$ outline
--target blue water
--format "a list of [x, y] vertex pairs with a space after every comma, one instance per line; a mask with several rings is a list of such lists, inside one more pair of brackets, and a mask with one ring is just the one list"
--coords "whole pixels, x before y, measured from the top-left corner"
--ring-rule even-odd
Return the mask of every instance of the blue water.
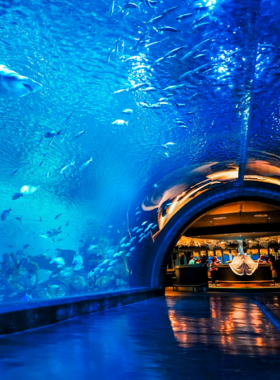
[[[170, 216], [165, 217], [168, 202], [174, 202], [175, 214], [177, 198], [182, 192], [207, 182], [209, 187], [230, 181], [242, 182], [245, 175], [257, 175], [270, 181], [279, 179], [279, 97], [278, 93], [279, 71], [279, 16], [277, 1], [202, 0], [195, 2], [164, 0], [149, 8], [146, 3], [136, 2], [140, 9], [118, 12], [124, 1], [116, 1], [114, 13], [109, 17], [110, 1], [7, 1], [0, 3], [0, 64], [42, 84], [41, 90], [22, 97], [8, 100], [0, 99], [0, 169], [1, 211], [13, 209], [1, 224], [0, 254], [2, 258], [0, 277], [0, 298], [5, 302], [123, 289], [129, 286], [130, 259], [141, 252], [138, 246], [164, 227]], [[37, 187], [36, 191], [11, 200], [25, 185]], [[146, 222], [143, 239], [130, 231]], [[146, 23], [176, 5], [162, 20], [153, 24]], [[208, 176], [218, 172], [227, 172], [218, 184]], [[52, 140], [43, 136], [53, 130], [61, 133]], [[122, 248], [120, 242], [126, 236], [125, 244], [135, 235], [134, 241]], [[179, 47], [183, 47], [175, 56], [166, 54]], [[176, 18], [187, 13], [192, 14], [179, 22]], [[160, 31], [166, 25], [178, 31]], [[124, 120], [124, 125], [111, 124], [117, 120]], [[145, 91], [146, 86], [155, 87], [156, 91]], [[182, 84], [186, 85], [176, 89], [165, 88]], [[132, 114], [122, 113], [126, 109], [134, 110]], [[138, 89], [131, 88], [138, 84], [146, 84]], [[82, 171], [81, 166], [92, 158]]]

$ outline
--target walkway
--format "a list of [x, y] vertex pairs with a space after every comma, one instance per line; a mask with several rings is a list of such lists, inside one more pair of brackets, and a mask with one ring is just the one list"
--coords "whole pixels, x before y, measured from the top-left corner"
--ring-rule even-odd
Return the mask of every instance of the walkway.
[[249, 296], [225, 294], [199, 295], [184, 297], [163, 297], [120, 308], [94, 314], [35, 331], [0, 338], [0, 378], [4, 380], [84, 380], [96, 379], [100, 380], [153, 379], [175, 380], [179, 379], [202, 380], [252, 380], [280, 380], [280, 335], [252, 301]]

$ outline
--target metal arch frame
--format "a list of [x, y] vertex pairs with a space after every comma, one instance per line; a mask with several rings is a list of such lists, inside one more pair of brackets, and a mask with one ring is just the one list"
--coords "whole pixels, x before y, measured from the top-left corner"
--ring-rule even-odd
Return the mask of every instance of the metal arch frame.
[[145, 269], [145, 276], [136, 278], [134, 274], [136, 271], [131, 270], [130, 283], [133, 287], [137, 286], [164, 287], [164, 276], [168, 258], [177, 242], [184, 232], [200, 217], [209, 210], [227, 203], [240, 200], [250, 200], [261, 201], [267, 203], [271, 203], [280, 205], [280, 190], [279, 186], [253, 181], [249, 181], [238, 187], [237, 183], [233, 183], [222, 185], [218, 188], [213, 189], [203, 193], [183, 207], [172, 218], [166, 225], [160, 233], [150, 251], [148, 255], [146, 251], [142, 256], [140, 251], [137, 258], [133, 263], [134, 268], [140, 265]]

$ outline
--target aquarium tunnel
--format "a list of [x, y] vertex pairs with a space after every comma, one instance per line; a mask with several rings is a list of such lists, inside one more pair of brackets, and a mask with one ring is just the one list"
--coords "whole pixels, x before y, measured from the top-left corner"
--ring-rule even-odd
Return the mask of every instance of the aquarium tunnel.
[[3, 0], [0, 4], [0, 188], [1, 192], [0, 251], [0, 310], [20, 309], [50, 302], [60, 303], [109, 294], [137, 294], [140, 290], [164, 289], [166, 267], [177, 242], [199, 218], [212, 209], [233, 202], [256, 201], [279, 207], [280, 201], [279, 61], [280, 16], [278, 0], [200, 0], [196, 1], [162, 0], [148, 0], [129, 2], [122, 0], [95, 1], [59, 0]]

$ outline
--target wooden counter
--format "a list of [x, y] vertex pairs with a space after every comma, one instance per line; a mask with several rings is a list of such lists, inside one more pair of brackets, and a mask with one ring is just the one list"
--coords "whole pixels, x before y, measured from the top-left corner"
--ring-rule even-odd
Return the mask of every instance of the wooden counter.
[[249, 276], [245, 275], [239, 276], [234, 273], [229, 266], [230, 265], [219, 265], [218, 268], [217, 281], [220, 282], [244, 282], [265, 281], [271, 281], [272, 279], [272, 275], [271, 271], [270, 266], [269, 264], [259, 264], [258, 268], [253, 274]]
[[186, 265], [176, 266], [175, 269], [176, 281], [173, 286], [174, 290], [178, 290], [195, 292], [200, 291], [207, 291], [208, 287], [208, 269], [206, 264], [195, 264], [191, 265]]

